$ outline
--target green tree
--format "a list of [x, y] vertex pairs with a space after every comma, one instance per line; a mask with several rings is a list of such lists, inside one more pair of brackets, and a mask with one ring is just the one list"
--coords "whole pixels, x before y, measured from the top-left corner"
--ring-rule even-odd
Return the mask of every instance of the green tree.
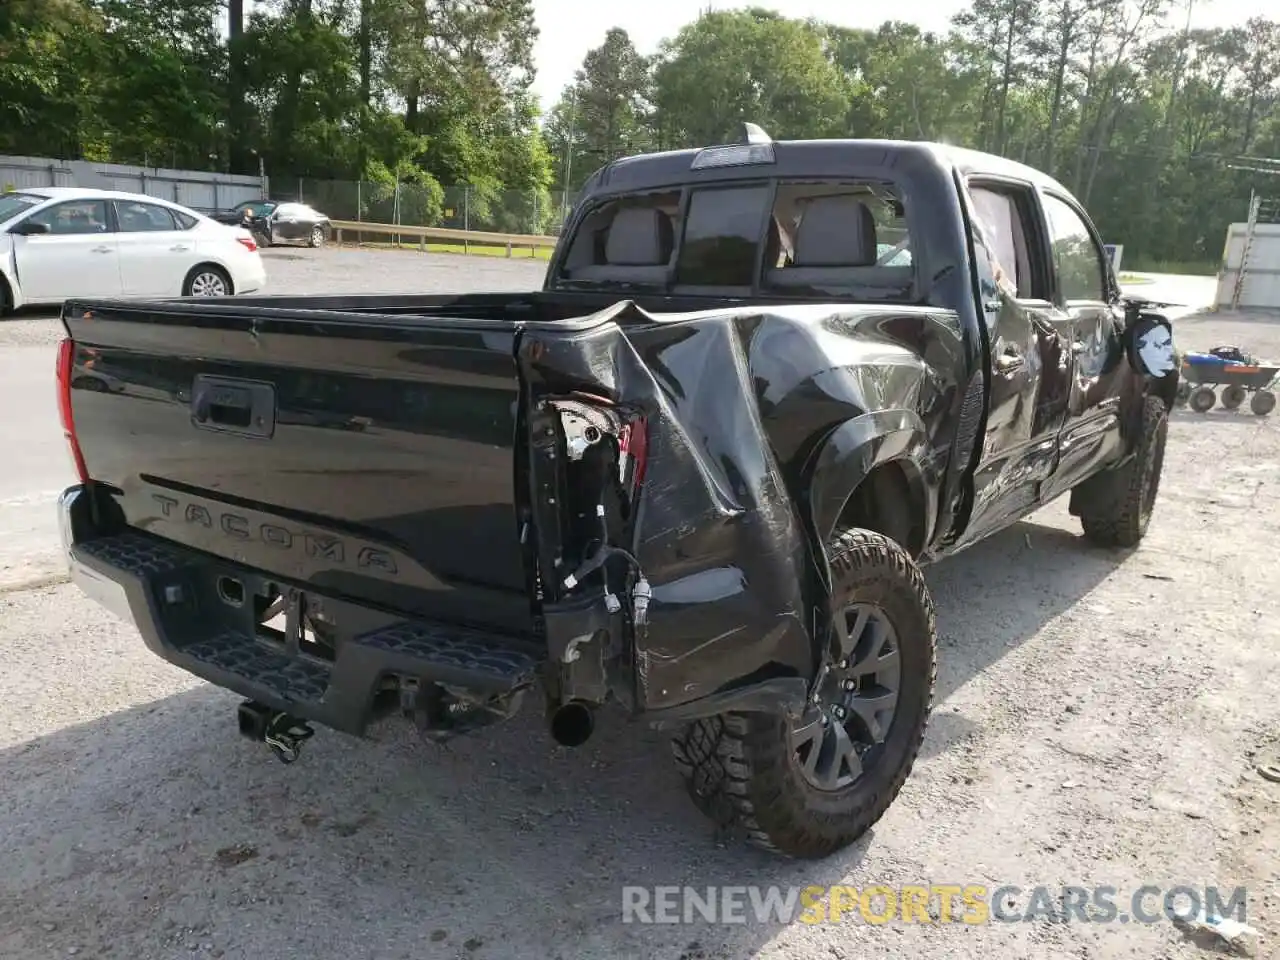
[[577, 186], [593, 170], [619, 157], [643, 151], [653, 144], [649, 122], [649, 102], [650, 73], [648, 59], [640, 55], [625, 30], [615, 28], [608, 30], [603, 44], [587, 53], [574, 81], [553, 109], [546, 133], [549, 146], [558, 160], [556, 182], [563, 185], [569, 176]]
[[818, 24], [788, 19], [769, 10], [751, 9], [706, 13], [662, 45], [654, 78], [655, 132], [659, 147], [691, 146], [719, 143], [735, 133], [737, 124], [744, 121], [759, 123], [775, 138], [825, 137], [844, 133], [851, 95], [845, 79], [824, 52], [824, 28]]

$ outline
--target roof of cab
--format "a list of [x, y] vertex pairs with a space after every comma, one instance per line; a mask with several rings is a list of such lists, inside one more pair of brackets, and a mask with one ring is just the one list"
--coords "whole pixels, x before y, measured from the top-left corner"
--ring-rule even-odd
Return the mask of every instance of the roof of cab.
[[[867, 174], [882, 170], [887, 176], [902, 161], [942, 163], [967, 175], [990, 175], [1027, 182], [1042, 188], [1069, 195], [1069, 191], [1054, 178], [1030, 166], [995, 155], [936, 142], [920, 141], [854, 139], [773, 141], [775, 160], [771, 167], [774, 177], [836, 177], [850, 174], [851, 168]], [[702, 171], [690, 171], [693, 160], [703, 148], [692, 148], [623, 157], [599, 169], [585, 185], [583, 189], [613, 192], [669, 186], [703, 180], [759, 178], [761, 166], [717, 167]]]

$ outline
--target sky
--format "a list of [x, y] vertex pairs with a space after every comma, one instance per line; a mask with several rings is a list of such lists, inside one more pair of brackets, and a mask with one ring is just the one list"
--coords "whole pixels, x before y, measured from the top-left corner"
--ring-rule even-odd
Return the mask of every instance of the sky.
[[[677, 33], [680, 27], [696, 19], [700, 11], [710, 5], [720, 10], [748, 5], [749, 0], [635, 0], [616, 4], [578, 0], [534, 0], [535, 17], [541, 33], [535, 50], [537, 75], [534, 86], [544, 112], [552, 107], [589, 50], [601, 44], [608, 29], [616, 26], [625, 29], [643, 55], [655, 52], [661, 40]], [[794, 0], [781, 4], [762, 1], [750, 5], [774, 9], [796, 18], [812, 17], [849, 27], [873, 28], [888, 18], [887, 7], [848, 0]], [[1241, 26], [1248, 17], [1260, 14], [1268, 0], [1193, 0], [1192, 27]], [[968, 5], [968, 0], [910, 0], [894, 17], [917, 24], [924, 29], [944, 32], [952, 15]], [[1185, 5], [1169, 19], [1180, 27], [1185, 20]]]

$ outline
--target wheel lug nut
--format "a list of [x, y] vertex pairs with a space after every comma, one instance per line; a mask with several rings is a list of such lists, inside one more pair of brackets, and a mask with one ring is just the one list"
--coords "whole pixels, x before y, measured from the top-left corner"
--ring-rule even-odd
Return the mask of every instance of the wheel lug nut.
[[833, 716], [837, 719], [840, 720], [844, 719], [846, 715], [846, 711], [844, 707], [838, 705], [833, 707], [832, 712]]
[[844, 690], [852, 692], [856, 689], [857, 685], [856, 681], [850, 679], [844, 681], [843, 686]]
[[842, 659], [844, 660], [839, 661], [838, 666], [841, 669], [847, 669], [849, 666], [849, 661], [846, 659]]

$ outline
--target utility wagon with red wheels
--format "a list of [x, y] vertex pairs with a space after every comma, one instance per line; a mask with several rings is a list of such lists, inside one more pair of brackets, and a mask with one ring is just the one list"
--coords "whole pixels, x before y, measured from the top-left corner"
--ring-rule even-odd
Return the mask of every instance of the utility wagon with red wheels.
[[[1188, 353], [1183, 356], [1177, 402], [1185, 404], [1197, 413], [1206, 413], [1220, 401], [1224, 409], [1236, 410], [1248, 399], [1250, 409], [1255, 415], [1264, 416], [1272, 412], [1276, 404], [1276, 385], [1280, 375], [1280, 365], [1269, 365], [1233, 346], [1219, 346], [1205, 353]], [[1220, 395], [1215, 388], [1221, 388]]]

